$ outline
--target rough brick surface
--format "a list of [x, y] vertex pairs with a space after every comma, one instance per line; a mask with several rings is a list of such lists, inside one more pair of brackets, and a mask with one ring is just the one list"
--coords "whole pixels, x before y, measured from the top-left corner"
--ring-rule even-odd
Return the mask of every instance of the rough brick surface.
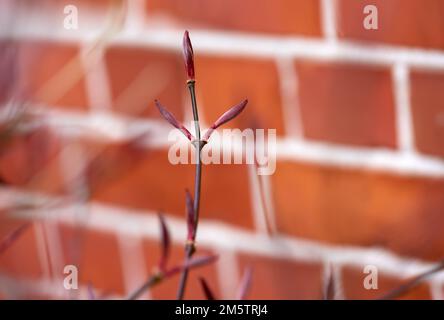
[[442, 193], [444, 186], [443, 179], [403, 178], [380, 173], [295, 163], [279, 162], [273, 179], [274, 203], [276, 207], [278, 230], [292, 235], [343, 244], [349, 244], [365, 246], [383, 246], [405, 255], [429, 259], [440, 259], [443, 255], [443, 242], [438, 225], [441, 218], [440, 212], [443, 205]]
[[320, 299], [322, 295], [321, 270], [321, 266], [315, 264], [301, 263], [283, 259], [274, 259], [252, 255], [247, 255], [243, 254], [238, 257], [240, 271], [241, 275], [246, 267], [253, 267], [253, 276], [252, 280], [251, 291], [248, 297], [250, 299]]
[[328, 141], [335, 143], [374, 147], [378, 146], [394, 148], [396, 143], [394, 101], [389, 69], [349, 64], [333, 64], [299, 61], [296, 65], [296, 70], [299, 81], [300, 105], [303, 122], [304, 133], [307, 138], [312, 139]]
[[19, 80], [22, 96], [36, 103], [50, 106], [61, 107], [77, 110], [85, 110], [88, 106], [85, 84], [85, 74], [78, 46], [74, 45], [61, 44], [53, 42], [25, 42], [19, 43], [19, 55], [20, 59]]
[[196, 76], [198, 80], [197, 91], [205, 121], [210, 125], [227, 110], [244, 99], [248, 98], [249, 102], [246, 109], [238, 118], [228, 124], [223, 128], [238, 128], [242, 130], [246, 128], [275, 128], [278, 134], [284, 133], [278, 75], [275, 63], [270, 60], [263, 60], [221, 57], [199, 56], [196, 60]]
[[156, 0], [154, 1], [147, 1], [147, 8], [148, 22], [151, 19], [171, 19], [175, 22], [187, 26], [193, 26], [202, 28], [223, 29], [232, 31], [257, 32], [288, 35], [289, 34], [297, 34], [307, 36], [319, 36], [321, 32], [320, 22], [319, 1], [315, 0], [302, 1], [300, 0], [282, 0], [276, 1], [271, 7], [267, 1], [261, 0], [257, 1], [253, 0], [248, 0], [240, 2], [232, 0], [224, 1], [220, 0], [209, 2], [202, 0], [194, 0], [190, 1], [178, 0], [172, 0], [164, 1]]
[[182, 107], [183, 97], [187, 92], [185, 84], [184, 67], [179, 54], [169, 52], [162, 50], [147, 50], [142, 48], [124, 47], [112, 47], [107, 50], [105, 59], [107, 67], [111, 89], [113, 109], [122, 113], [137, 116], [142, 116], [159, 117], [158, 112], [154, 105], [154, 100], [157, 99], [171, 112], [179, 119], [183, 119], [183, 111]]
[[42, 126], [40, 129], [26, 133], [19, 133], [13, 134], [11, 139], [5, 139], [0, 152], [0, 176], [3, 181], [11, 185], [22, 186], [30, 189], [51, 192], [60, 191], [62, 179], [57, 160], [60, 150], [60, 141], [58, 136], [50, 129]]
[[[16, 277], [21, 277], [29, 279], [37, 279], [43, 276], [43, 271], [38, 250], [36, 243], [36, 226], [32, 224], [21, 233], [21, 234], [0, 256], [0, 269], [2, 273], [6, 273]], [[2, 216], [0, 226], [0, 239], [4, 239], [20, 227], [23, 226], [26, 221], [5, 217], [6, 212], [2, 212]]]

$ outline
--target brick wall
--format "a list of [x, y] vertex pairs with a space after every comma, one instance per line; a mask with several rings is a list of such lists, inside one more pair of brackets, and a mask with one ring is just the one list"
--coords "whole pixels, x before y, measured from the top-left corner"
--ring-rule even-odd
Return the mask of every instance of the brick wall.
[[[158, 97], [182, 122], [192, 119], [180, 47], [182, 31], [189, 28], [195, 50], [198, 103], [206, 126], [230, 106], [247, 96], [250, 102], [244, 113], [227, 127], [242, 128], [276, 128], [278, 137], [276, 172], [270, 176], [257, 176], [252, 165], [209, 165], [204, 167], [201, 212], [202, 220], [198, 236], [199, 251], [220, 254], [219, 262], [191, 273], [186, 298], [204, 298], [196, 276], [204, 275], [219, 297], [233, 299], [244, 268], [251, 265], [254, 270], [251, 298], [288, 299], [320, 299], [327, 265], [333, 264], [340, 299], [376, 298], [411, 276], [428, 269], [444, 256], [443, 218], [444, 200], [444, 71], [443, 2], [439, 0], [321, 0], [233, 1], [205, 0], [55, 1], [2, 1], [0, 5], [1, 26], [0, 62], [3, 73], [0, 86], [3, 119], [8, 119], [11, 96], [28, 110], [26, 119], [1, 147], [0, 162], [1, 237], [29, 219], [33, 224], [0, 258], [0, 291], [3, 298], [55, 298], [86, 297], [86, 287], [90, 282], [99, 293], [112, 297], [123, 297], [143, 282], [159, 257], [157, 210], [165, 212], [174, 237], [173, 262], [182, 260], [186, 226], [184, 219], [184, 188], [192, 188], [194, 169], [192, 165], [173, 166], [167, 161], [169, 127], [160, 117], [152, 101]], [[442, 298], [444, 276], [437, 274], [405, 297], [417, 299]], [[69, 263], [79, 266], [80, 292], [67, 292], [63, 287], [63, 267]], [[379, 10], [379, 30], [363, 29], [363, 7], [373, 3]], [[363, 268], [368, 264], [379, 268], [379, 290], [363, 289]], [[63, 7], [69, 3], [78, 7], [79, 29], [65, 31]], [[177, 277], [149, 292], [144, 298], [174, 298]]]

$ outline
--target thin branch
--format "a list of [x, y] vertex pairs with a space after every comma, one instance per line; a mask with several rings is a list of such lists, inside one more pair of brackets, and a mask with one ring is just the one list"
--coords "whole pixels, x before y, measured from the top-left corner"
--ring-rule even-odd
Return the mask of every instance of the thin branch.
[[444, 260], [441, 260], [435, 267], [408, 280], [403, 284], [380, 297], [379, 300], [386, 300], [395, 299], [400, 297], [406, 294], [423, 282], [428, 278], [433, 275], [440, 271], [444, 270]]

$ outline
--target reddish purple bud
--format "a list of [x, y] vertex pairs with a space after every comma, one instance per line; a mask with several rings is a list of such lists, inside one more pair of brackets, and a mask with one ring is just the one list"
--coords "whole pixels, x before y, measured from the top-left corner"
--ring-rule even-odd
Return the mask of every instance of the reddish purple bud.
[[204, 138], [202, 139], [207, 142], [213, 132], [215, 130], [222, 125], [226, 123], [234, 118], [240, 114], [246, 106], [248, 102], [247, 98], [240, 103], [231, 108], [222, 115], [217, 120], [208, 130], [205, 134]]
[[162, 106], [158, 100], [155, 100], [155, 102], [156, 106], [163, 117], [173, 126], [181, 131], [190, 141], [194, 140], [194, 138], [192, 134], [174, 117], [174, 115], [169, 112], [166, 108]]
[[189, 241], [194, 241], [195, 237], [195, 215], [193, 201], [192, 197], [188, 190], [186, 190], [186, 201], [187, 221], [187, 226], [188, 230], [187, 239]]
[[205, 279], [203, 277], [199, 277], [200, 282], [206, 298], [208, 300], [216, 300], [216, 299], [213, 293]]
[[3, 254], [8, 248], [14, 244], [14, 243], [24, 232], [31, 224], [30, 222], [29, 222], [22, 225], [8, 234], [0, 243], [0, 254]]
[[188, 79], [188, 81], [194, 80], [195, 78], [194, 63], [194, 55], [192, 45], [190, 40], [188, 31], [185, 31], [183, 38], [183, 56]]
[[238, 291], [237, 298], [239, 300], [245, 300], [251, 287], [253, 271], [251, 267], [247, 267], [244, 272]]
[[170, 249], [170, 236], [164, 217], [161, 213], [159, 213], [159, 217], [161, 229], [161, 257], [159, 263], [159, 268], [163, 273], [166, 269], [166, 267], [169, 255]]

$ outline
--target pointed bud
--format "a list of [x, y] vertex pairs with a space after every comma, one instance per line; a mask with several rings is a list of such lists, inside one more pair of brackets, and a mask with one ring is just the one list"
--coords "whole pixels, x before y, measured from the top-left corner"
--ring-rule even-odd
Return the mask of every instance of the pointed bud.
[[190, 40], [188, 31], [185, 31], [183, 38], [183, 56], [188, 79], [186, 80], [191, 81], [195, 80], [194, 59], [194, 55], [192, 45]]
[[245, 300], [247, 296], [251, 286], [252, 281], [252, 277], [253, 271], [251, 267], [247, 267], [244, 272], [238, 291], [237, 298], [239, 300]]
[[216, 300], [214, 295], [208, 284], [204, 278], [203, 277], [199, 277], [200, 282], [205, 296], [207, 300]]
[[204, 141], [208, 141], [208, 140], [213, 132], [215, 130], [222, 125], [226, 123], [234, 118], [240, 114], [246, 106], [248, 102], [247, 98], [240, 103], [231, 108], [222, 115], [216, 121], [207, 131], [203, 139]]
[[166, 108], [162, 106], [158, 100], [155, 100], [155, 102], [156, 106], [163, 117], [173, 126], [181, 131], [190, 141], [194, 140], [194, 138], [192, 134], [174, 117], [174, 115], [169, 112]]
[[161, 257], [159, 263], [159, 268], [163, 273], [166, 269], [166, 267], [169, 255], [170, 249], [170, 236], [164, 217], [161, 213], [159, 213], [159, 217], [161, 229]]
[[190, 241], [194, 241], [195, 239], [195, 215], [192, 196], [191, 195], [187, 189], [186, 192], [186, 201], [187, 221], [187, 229], [188, 227], [187, 240]]

